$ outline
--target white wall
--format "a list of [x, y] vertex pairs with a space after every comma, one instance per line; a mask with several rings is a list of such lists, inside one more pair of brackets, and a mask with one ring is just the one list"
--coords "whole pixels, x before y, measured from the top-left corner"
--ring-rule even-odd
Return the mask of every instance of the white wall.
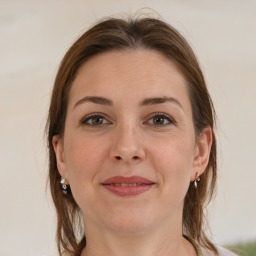
[[0, 1], [0, 167], [0, 256], [32, 256], [55, 255], [55, 216], [50, 197], [45, 191], [46, 175], [47, 177], [46, 145], [43, 133], [50, 93], [57, 67], [62, 56], [73, 41], [92, 23], [103, 16], [119, 13], [132, 13], [143, 7], [151, 7], [182, 32], [191, 44], [199, 58], [215, 103], [220, 125], [218, 135], [221, 148], [218, 193], [214, 204], [210, 206], [211, 226], [216, 243], [224, 243], [256, 238], [256, 86], [256, 21], [255, 17], [256, 1], [232, 0], [218, 1], [193, 0], [170, 1], [165, 0], [151, 1], [128, 0], [122, 1], [114, 0], [104, 1], [97, 0], [89, 1], [75, 0], [35, 1], [18, 0]]

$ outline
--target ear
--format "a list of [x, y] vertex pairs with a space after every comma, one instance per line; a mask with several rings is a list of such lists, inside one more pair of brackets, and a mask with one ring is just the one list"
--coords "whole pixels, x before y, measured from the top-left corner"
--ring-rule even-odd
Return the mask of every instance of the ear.
[[58, 170], [61, 176], [67, 178], [66, 165], [64, 150], [63, 140], [61, 139], [59, 135], [54, 135], [52, 139], [52, 143], [55, 153], [56, 157], [57, 165]]
[[204, 128], [197, 139], [195, 149], [195, 153], [193, 161], [193, 171], [191, 175], [191, 181], [194, 181], [197, 173], [199, 176], [202, 175], [206, 168], [208, 164], [211, 150], [212, 140], [212, 131], [211, 127], [207, 126], [209, 127]]

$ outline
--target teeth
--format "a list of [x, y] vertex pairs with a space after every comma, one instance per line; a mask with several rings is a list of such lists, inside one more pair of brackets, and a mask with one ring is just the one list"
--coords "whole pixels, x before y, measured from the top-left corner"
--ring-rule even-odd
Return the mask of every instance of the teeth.
[[115, 186], [128, 187], [139, 186], [137, 185], [142, 185], [142, 183], [134, 183], [130, 184], [122, 183], [116, 183], [111, 185]]

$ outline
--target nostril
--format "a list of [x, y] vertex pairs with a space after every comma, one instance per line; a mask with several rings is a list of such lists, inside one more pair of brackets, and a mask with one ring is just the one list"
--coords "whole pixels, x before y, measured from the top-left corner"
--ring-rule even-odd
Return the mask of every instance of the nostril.
[[[135, 160], [139, 159], [139, 157], [137, 156], [133, 156], [132, 159]], [[119, 156], [114, 157], [118, 160], [119, 160], [123, 159]]]

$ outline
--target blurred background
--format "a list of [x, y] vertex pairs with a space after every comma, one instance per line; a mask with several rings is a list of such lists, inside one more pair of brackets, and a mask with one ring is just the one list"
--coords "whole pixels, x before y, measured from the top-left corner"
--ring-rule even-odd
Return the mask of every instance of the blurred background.
[[[134, 13], [142, 8], [148, 7], [159, 13], [164, 19], [178, 29], [189, 42], [199, 58], [209, 89], [214, 101], [218, 117], [219, 169], [218, 191], [215, 201], [209, 205], [208, 209], [213, 241], [218, 244], [227, 245], [252, 241], [251, 245], [255, 246], [256, 234], [256, 87], [256, 0], [250, 0], [150, 0], [111, 0], [107, 1], [101, 0], [43, 0], [0, 0], [0, 169], [0, 256], [57, 256], [55, 245], [55, 212], [46, 186], [47, 174], [46, 141], [44, 137], [44, 129], [53, 81], [60, 61], [66, 51], [75, 39], [97, 20], [105, 16], [124, 16]], [[143, 13], [153, 13], [149, 9], [144, 9]]]

